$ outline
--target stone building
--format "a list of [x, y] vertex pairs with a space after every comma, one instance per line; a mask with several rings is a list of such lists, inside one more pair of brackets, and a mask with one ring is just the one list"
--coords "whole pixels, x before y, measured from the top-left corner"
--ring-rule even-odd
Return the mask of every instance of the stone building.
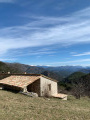
[[[10, 74], [9, 76], [1, 80], [0, 81], [0, 88], [3, 89], [9, 89], [19, 91], [28, 92], [26, 91], [31, 92], [33, 92], [38, 94], [38, 96], [45, 96], [47, 94], [51, 96], [57, 95], [58, 93], [57, 85], [57, 81], [55, 80], [40, 74]], [[8, 75], [6, 74], [5, 74], [6, 76]]]

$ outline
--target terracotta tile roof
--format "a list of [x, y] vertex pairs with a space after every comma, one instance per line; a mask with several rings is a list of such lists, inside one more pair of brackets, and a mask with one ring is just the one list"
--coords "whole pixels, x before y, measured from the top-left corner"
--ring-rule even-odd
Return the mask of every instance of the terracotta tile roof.
[[8, 77], [1, 80], [0, 79], [0, 84], [11, 85], [9, 86], [14, 86], [18, 87], [23, 88], [28, 85], [37, 80], [40, 79], [41, 76], [28, 76], [16, 75], [12, 75]]
[[20, 73], [15, 73], [11, 74], [10, 72], [10, 74], [4, 73], [5, 74], [0, 74], [0, 76], [8, 76], [12, 75], [25, 76], [39, 76], [40, 77], [41, 76], [45, 78], [53, 81], [58, 82], [58, 81], [52, 78], [46, 76], [42, 74], [24, 74], [26, 73], [22, 74], [24, 73], [18, 74]]

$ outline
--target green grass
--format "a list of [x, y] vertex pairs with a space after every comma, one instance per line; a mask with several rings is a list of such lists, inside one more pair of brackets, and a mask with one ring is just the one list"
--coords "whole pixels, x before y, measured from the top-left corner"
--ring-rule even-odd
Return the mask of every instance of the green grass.
[[20, 94], [16, 94], [11, 92], [0, 90], [0, 120], [90, 120], [90, 99], [86, 97], [87, 98], [81, 98], [81, 100], [78, 100], [73, 97], [69, 97], [67, 101], [63, 101], [59, 99], [53, 98], [48, 99], [40, 98], [33, 98], [25, 96]]

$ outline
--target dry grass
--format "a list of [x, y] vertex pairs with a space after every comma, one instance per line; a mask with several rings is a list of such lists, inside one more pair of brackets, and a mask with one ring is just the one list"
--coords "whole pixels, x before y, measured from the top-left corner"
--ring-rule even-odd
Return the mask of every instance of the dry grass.
[[78, 100], [70, 96], [68, 101], [63, 101], [59, 99], [54, 98], [50, 98], [50, 100], [42, 98], [33, 98], [29, 97], [19, 94], [12, 93], [7, 91], [4, 91], [0, 90], [0, 120], [90, 120], [90, 99], [88, 98], [83, 98], [80, 100]]

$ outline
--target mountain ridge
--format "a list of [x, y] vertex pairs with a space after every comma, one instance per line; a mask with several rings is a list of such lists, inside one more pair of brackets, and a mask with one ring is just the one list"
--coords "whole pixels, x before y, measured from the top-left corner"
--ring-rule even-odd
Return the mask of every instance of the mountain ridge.
[[6, 63], [1, 61], [0, 64], [0, 73], [4, 72], [7, 73], [5, 72], [18, 73], [24, 73], [24, 72], [28, 73], [43, 74], [49, 77], [51, 77], [55, 79], [55, 78], [59, 81], [63, 80], [63, 78], [65, 78], [69, 76], [71, 74], [75, 72], [82, 72], [87, 74], [90, 73], [90, 67], [88, 66], [89, 67], [77, 66], [59, 66], [55, 67], [51, 66], [35, 66], [29, 65], [18, 63]]

